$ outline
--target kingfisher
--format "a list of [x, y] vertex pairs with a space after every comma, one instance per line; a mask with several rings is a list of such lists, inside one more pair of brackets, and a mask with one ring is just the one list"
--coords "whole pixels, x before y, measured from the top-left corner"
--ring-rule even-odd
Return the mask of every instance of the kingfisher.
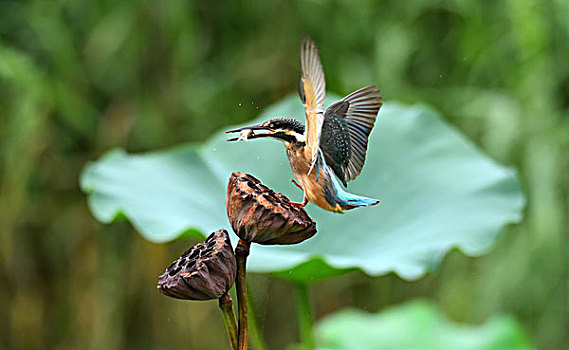
[[238, 141], [259, 138], [272, 138], [283, 142], [291, 169], [297, 181], [291, 180], [304, 192], [303, 201], [299, 203], [291, 202], [294, 206], [303, 207], [310, 201], [325, 210], [340, 213], [346, 210], [379, 204], [378, 200], [348, 193], [339, 183], [338, 179], [346, 188], [348, 182], [354, 180], [361, 172], [365, 162], [369, 136], [383, 102], [380, 92], [375, 85], [362, 88], [348, 95], [324, 110], [325, 90], [325, 79], [316, 44], [310, 37], [306, 36], [300, 42], [301, 77], [299, 83], [299, 95], [305, 109], [306, 127], [296, 119], [288, 117], [277, 117], [262, 123], [226, 131], [226, 133], [241, 133], [238, 137], [229, 138], [228, 141]]

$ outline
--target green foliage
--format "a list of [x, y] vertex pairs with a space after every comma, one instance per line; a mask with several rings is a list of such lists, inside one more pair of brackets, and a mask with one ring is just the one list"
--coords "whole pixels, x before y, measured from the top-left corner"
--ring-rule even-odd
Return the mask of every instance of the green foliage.
[[[180, 304], [163, 299], [152, 287], [168, 262], [195, 242], [191, 239], [156, 245], [140, 238], [126, 222], [103, 227], [94, 220], [76, 180], [85, 163], [116, 147], [139, 152], [206, 140], [216, 129], [249, 120], [266, 107], [294, 91], [298, 80], [298, 40], [307, 32], [317, 41], [322, 56], [328, 90], [344, 95], [366, 84], [378, 84], [386, 100], [431, 105], [452, 125], [498, 162], [516, 168], [527, 199], [522, 223], [509, 226], [488, 255], [473, 259], [452, 251], [437, 272], [411, 284], [391, 274], [373, 279], [356, 272], [313, 284], [316, 317], [348, 305], [377, 310], [416, 296], [431, 298], [454, 319], [473, 324], [503, 311], [515, 316], [528, 330], [538, 349], [565, 350], [569, 343], [569, 254], [569, 156], [569, 7], [567, 1], [510, 0], [506, 1], [341, 0], [239, 1], [81, 1], [0, 0], [0, 286], [0, 349], [222, 349], [228, 345], [216, 328], [203, 324], [223, 326], [213, 304]], [[292, 292], [287, 283], [261, 275], [253, 275], [250, 282], [260, 287], [255, 299], [261, 328], [271, 350], [281, 350], [297, 336], [293, 308], [287, 302]], [[270, 184], [298, 199], [301, 194], [287, 184]], [[335, 273], [319, 259], [319, 271]]]
[[[276, 273], [282, 277], [308, 281], [357, 268], [371, 275], [382, 275], [392, 271], [407, 279], [416, 279], [438, 264], [448, 249], [456, 246], [471, 256], [488, 251], [504, 224], [520, 220], [523, 199], [515, 173], [498, 165], [483, 155], [457, 132], [448, 127], [435, 113], [422, 106], [409, 107], [389, 102], [382, 109], [377, 127], [371, 138], [366, 165], [360, 178], [348, 187], [352, 191], [381, 199], [383, 205], [355, 210], [343, 215], [335, 215], [312, 206], [310, 212], [317, 223], [319, 233], [307, 242], [293, 246], [254, 246], [250, 262], [251, 271]], [[194, 229], [206, 234], [226, 225], [224, 198], [227, 179], [233, 170], [250, 172], [269, 185], [299, 197], [290, 184], [292, 175], [281, 144], [270, 140], [253, 140], [247, 143], [227, 143], [226, 135], [222, 131], [201, 147], [189, 146], [143, 155], [130, 155], [116, 150], [87, 167], [82, 178], [82, 187], [89, 195], [90, 208], [99, 220], [109, 222], [120, 214], [127, 217], [146, 239], [162, 242], [174, 239], [187, 230]], [[297, 97], [293, 96], [260, 114], [259, 121], [276, 116], [302, 116], [302, 106]]]
[[414, 301], [398, 306], [389, 308], [377, 314], [372, 314], [356, 310], [344, 310], [323, 319], [317, 326], [318, 350], [406, 350], [410, 349], [433, 350], [528, 350], [533, 349], [526, 334], [514, 320], [508, 317], [496, 316], [479, 326], [459, 324], [449, 321], [430, 303], [423, 301]]

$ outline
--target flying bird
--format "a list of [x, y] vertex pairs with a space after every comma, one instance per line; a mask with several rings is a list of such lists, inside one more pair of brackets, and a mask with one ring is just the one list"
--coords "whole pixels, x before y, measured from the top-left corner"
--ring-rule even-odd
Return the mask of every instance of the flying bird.
[[239, 137], [231, 138], [227, 141], [238, 141], [265, 137], [279, 140], [284, 143], [291, 169], [297, 181], [291, 180], [305, 193], [301, 203], [292, 202], [293, 206], [304, 207], [309, 201], [328, 211], [339, 213], [351, 209], [379, 204], [379, 200], [356, 195], [346, 192], [339, 183], [338, 180], [347, 188], [347, 182], [354, 180], [361, 172], [365, 162], [369, 135], [375, 123], [379, 109], [382, 105], [382, 98], [376, 86], [364, 87], [348, 95], [324, 110], [325, 90], [325, 79], [317, 48], [313, 40], [307, 36], [301, 40], [300, 51], [301, 69], [302, 73], [299, 85], [299, 94], [306, 113], [306, 127], [297, 119], [286, 117], [274, 118], [262, 123], [226, 131], [226, 133], [240, 133]]

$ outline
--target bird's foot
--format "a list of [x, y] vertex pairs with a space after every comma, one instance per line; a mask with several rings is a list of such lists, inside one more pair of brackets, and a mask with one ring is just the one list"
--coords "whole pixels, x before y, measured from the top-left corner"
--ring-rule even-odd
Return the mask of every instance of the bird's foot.
[[303, 191], [304, 191], [302, 187], [293, 179], [290, 181], [297, 186], [297, 187]]
[[[303, 208], [307, 205], [308, 201], [305, 194], [303, 201], [304, 202], [292, 202], [291, 200], [290, 204], [294, 206], [299, 208]], [[294, 184], [304, 193], [304, 189], [293, 179], [290, 181]]]
[[307, 201], [301, 202], [292, 202], [291, 200], [290, 204], [298, 208], [304, 208], [307, 204], [308, 202]]
[[309, 201], [307, 197], [305, 196], [304, 195], [303, 202], [292, 202], [291, 200], [290, 204], [294, 206], [299, 208], [303, 208], [307, 205]]

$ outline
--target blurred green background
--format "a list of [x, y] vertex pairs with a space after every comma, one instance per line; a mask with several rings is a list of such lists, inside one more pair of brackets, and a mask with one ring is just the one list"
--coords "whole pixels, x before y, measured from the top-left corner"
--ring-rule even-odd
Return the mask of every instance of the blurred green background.
[[[216, 303], [185, 303], [165, 298], [154, 289], [158, 274], [194, 241], [179, 241], [163, 245], [146, 242], [125, 222], [103, 227], [92, 218], [77, 182], [82, 165], [118, 145], [134, 152], [169, 147], [188, 141], [201, 142], [220, 127], [247, 120], [296, 89], [299, 75], [298, 42], [308, 32], [319, 46], [329, 91], [344, 95], [366, 84], [377, 84], [383, 91], [384, 99], [430, 104], [498, 162], [518, 168], [528, 200], [523, 223], [507, 228], [490, 255], [471, 259], [453, 251], [436, 272], [416, 282], [405, 282], [392, 275], [372, 279], [356, 272], [315, 284], [310, 289], [318, 318], [350, 305], [374, 312], [417, 296], [431, 297], [452, 320], [477, 324], [498, 313], [511, 314], [522, 323], [539, 349], [569, 349], [569, 2], [562, 0], [454, 1], [350, 1], [346, 0], [209, 2], [205, 1], [67, 1], [1, 1], [0, 11], [0, 349], [218, 349], [228, 347]], [[294, 285], [266, 276], [252, 275], [253, 305], [270, 349], [283, 349], [298, 338], [294, 304]]]

